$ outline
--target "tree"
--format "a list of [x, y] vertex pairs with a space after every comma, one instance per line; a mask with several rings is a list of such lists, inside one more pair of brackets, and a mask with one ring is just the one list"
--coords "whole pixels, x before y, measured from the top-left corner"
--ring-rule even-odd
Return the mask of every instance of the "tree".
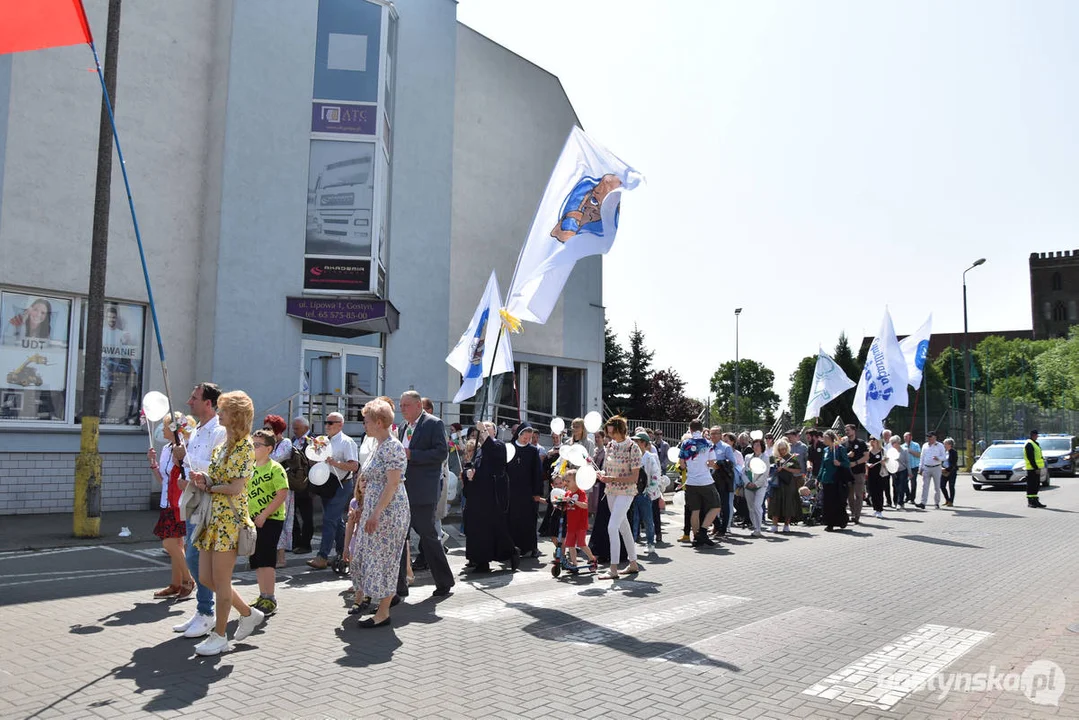
[[654, 352], [646, 349], [644, 333], [635, 325], [630, 337], [630, 348], [628, 361], [627, 382], [627, 389], [629, 396], [626, 411], [630, 417], [638, 419], [646, 417], [648, 410], [648, 399], [651, 391], [652, 363]]
[[703, 409], [703, 404], [685, 395], [685, 383], [675, 369], [669, 368], [654, 373], [651, 379], [651, 389], [649, 394], [646, 415], [642, 416], [652, 420], [675, 421], [689, 421], [698, 416]]
[[619, 342], [616, 334], [611, 328], [609, 322], [605, 318], [605, 355], [602, 378], [602, 389], [603, 403], [615, 413], [625, 412], [628, 402], [628, 364], [626, 352]]
[[710, 384], [712, 392], [716, 395], [714, 408], [719, 418], [738, 427], [774, 423], [774, 416], [781, 399], [773, 390], [775, 376], [773, 371], [757, 361], [746, 358], [738, 361], [737, 365], [739, 372], [739, 416], [735, 418], [734, 385], [736, 361], [728, 361], [722, 364], [712, 376]]
[[793, 420], [796, 424], [801, 422], [805, 415], [808, 399], [813, 386], [817, 355], [804, 357], [790, 377], [791, 384], [788, 396], [788, 406]]
[[1049, 407], [1058, 407], [1074, 410], [1079, 408], [1079, 327], [1072, 327], [1067, 340], [1057, 342], [1034, 360], [1035, 371]]

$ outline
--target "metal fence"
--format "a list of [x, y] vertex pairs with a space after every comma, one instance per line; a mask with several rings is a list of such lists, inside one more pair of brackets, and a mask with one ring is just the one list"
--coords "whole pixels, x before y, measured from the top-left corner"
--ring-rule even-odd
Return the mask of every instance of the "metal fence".
[[[1079, 433], [1079, 411], [1063, 409], [1048, 409], [1010, 399], [977, 394], [973, 408], [973, 434], [976, 448], [980, 449], [997, 440], [1025, 439], [1034, 428], [1044, 434], [1055, 433], [1074, 434]], [[966, 415], [964, 410], [953, 409], [940, 427], [958, 441], [966, 436]]]

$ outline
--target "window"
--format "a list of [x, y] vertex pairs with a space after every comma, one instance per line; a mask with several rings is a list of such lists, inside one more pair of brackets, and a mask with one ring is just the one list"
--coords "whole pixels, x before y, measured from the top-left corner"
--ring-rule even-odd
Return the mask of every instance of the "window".
[[0, 388], [0, 419], [62, 421], [67, 420], [69, 339], [73, 303], [71, 299], [3, 291], [0, 295]]
[[1062, 301], [1058, 301], [1053, 307], [1052, 316], [1054, 321], [1065, 321], [1067, 316], [1065, 306]]
[[557, 372], [557, 414], [563, 418], [570, 419], [582, 416], [584, 407], [584, 387], [585, 371], [581, 369], [558, 367]]
[[[145, 310], [142, 306], [123, 303], [105, 302], [102, 336], [101, 395], [99, 415], [102, 424], [139, 425], [143, 380], [143, 362]], [[81, 418], [85, 354], [87, 305], [82, 302], [76, 385], [75, 414], [77, 423]]]
[[1079, 318], [1079, 308], [1077, 308], [1077, 302], [1074, 300], [1070, 300], [1068, 303], [1068, 318], [1069, 322], [1075, 323]]
[[[548, 416], [553, 414], [554, 368], [551, 366], [528, 364], [528, 383], [527, 394], [529, 411]], [[545, 418], [536, 418], [536, 420], [545, 420]]]
[[1051, 286], [1053, 291], [1058, 291], [1062, 290], [1062, 278], [1060, 272], [1056, 272], [1052, 275], [1051, 282]]
[[1052, 316], [1052, 308], [1050, 302], [1047, 301], [1043, 303], [1043, 316], [1046, 321], [1050, 320]]
[[[0, 295], [0, 421], [43, 421], [74, 424], [80, 422], [83, 373], [85, 365], [86, 300], [81, 298], [3, 291]], [[106, 300], [102, 342], [101, 395], [100, 418], [103, 425], [138, 425], [143, 387], [145, 336], [145, 306]], [[69, 342], [74, 335], [79, 342]]]

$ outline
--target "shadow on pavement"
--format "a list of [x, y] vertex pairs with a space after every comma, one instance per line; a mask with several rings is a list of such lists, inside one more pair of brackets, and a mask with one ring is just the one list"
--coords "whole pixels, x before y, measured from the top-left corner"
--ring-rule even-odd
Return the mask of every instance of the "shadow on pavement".
[[904, 539], [931, 544], [953, 547], [976, 549], [984, 549], [984, 547], [965, 543], [927, 536], [915, 535], [904, 535], [899, 537]]
[[132, 680], [136, 686], [135, 693], [140, 695], [160, 691], [148, 700], [142, 708], [145, 712], [155, 713], [173, 710], [181, 710], [206, 697], [212, 684], [229, 677], [235, 667], [227, 661], [237, 653], [244, 652], [253, 648], [244, 644], [235, 645], [230, 653], [220, 656], [203, 658], [194, 655], [194, 641], [178, 638], [154, 646], [135, 650], [130, 661], [125, 665], [115, 668], [111, 674], [116, 680]]
[[109, 627], [154, 623], [183, 614], [184, 608], [173, 602], [165, 600], [151, 603], [137, 603], [131, 608], [115, 611], [110, 615], [100, 618], [98, 622]]
[[[364, 630], [355, 627], [355, 621], [350, 618], [342, 626], [335, 629], [335, 634], [343, 644], [344, 655], [334, 662], [340, 666], [357, 668], [387, 663], [391, 660], [394, 652], [403, 645], [393, 627]], [[397, 625], [398, 617], [392, 614], [394, 624]]]
[[[676, 655], [680, 664], [689, 664], [737, 672], [741, 671], [740, 667], [707, 656], [679, 643], [657, 641], [647, 642], [621, 632], [583, 620], [577, 616], [552, 608], [540, 608], [524, 603], [507, 603], [512, 607], [532, 617], [536, 621], [523, 628], [525, 632], [537, 638], [554, 642], [570, 642], [600, 645], [619, 651], [636, 658], [649, 658], [668, 655]], [[552, 637], [551, 632], [553, 628], [573, 623], [573, 631], [563, 637]]]
[[1024, 517], [1025, 516], [984, 510], [955, 510], [954, 513], [957, 516], [963, 517], [993, 519], [1011, 519]]

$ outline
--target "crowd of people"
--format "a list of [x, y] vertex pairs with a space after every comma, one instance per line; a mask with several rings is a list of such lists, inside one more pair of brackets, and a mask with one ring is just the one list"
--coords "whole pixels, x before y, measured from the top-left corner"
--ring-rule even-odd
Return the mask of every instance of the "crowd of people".
[[[522, 557], [539, 558], [541, 538], [550, 538], [563, 548], [570, 568], [587, 569], [611, 580], [641, 572], [639, 558], [653, 556], [663, 539], [664, 492], [675, 489], [685, 501], [681, 541], [697, 547], [713, 546], [739, 524], [757, 538], [765, 531], [788, 533], [793, 523], [822, 524], [832, 532], [860, 522], [866, 501], [879, 519], [886, 508], [926, 507], [931, 489], [936, 507], [954, 502], [958, 458], [951, 438], [942, 443], [930, 432], [924, 445], [888, 433], [862, 441], [851, 424], [842, 437], [832, 430], [792, 430], [777, 439], [759, 432], [735, 434], [695, 421], [673, 449], [661, 433], [642, 426], [631, 430], [623, 417], [612, 417], [593, 434], [578, 417], [545, 448], [536, 429], [526, 421], [508, 429], [512, 437], [504, 442], [493, 422], [445, 426], [427, 399], [410, 390], [396, 401], [382, 396], [363, 406], [364, 437], [359, 443], [344, 432], [344, 416], [335, 412], [326, 416], [323, 436], [313, 436], [307, 419], [286, 420], [270, 414], [256, 430], [252, 400], [242, 391], [222, 392], [214, 383], [199, 383], [188, 398], [189, 415], [176, 413], [161, 427], [162, 452], [149, 451], [150, 468], [161, 480], [161, 511], [155, 530], [171, 560], [172, 581], [154, 597], [181, 599], [196, 594], [196, 612], [173, 630], [190, 638], [205, 638], [194, 648], [198, 655], [215, 655], [231, 649], [226, 627], [233, 609], [240, 617], [232, 641], [242, 641], [277, 611], [276, 569], [285, 565], [285, 552], [310, 553], [314, 530], [314, 496], [322, 501], [321, 545], [308, 564], [313, 571], [331, 569], [352, 577], [353, 595], [349, 615], [371, 615], [357, 622], [362, 629], [391, 625], [391, 608], [408, 596], [416, 571], [430, 570], [436, 598], [451, 594], [456, 581], [447, 558], [442, 521], [447, 515], [451, 485], [459, 485], [467, 574], [490, 573], [495, 562], [517, 571]], [[248, 603], [232, 588], [233, 567], [241, 556], [255, 573], [259, 595]], [[577, 567], [577, 551], [586, 555], [589, 564]], [[412, 533], [418, 538], [416, 558], [412, 556]], [[321, 461], [323, 483], [314, 481]]]

